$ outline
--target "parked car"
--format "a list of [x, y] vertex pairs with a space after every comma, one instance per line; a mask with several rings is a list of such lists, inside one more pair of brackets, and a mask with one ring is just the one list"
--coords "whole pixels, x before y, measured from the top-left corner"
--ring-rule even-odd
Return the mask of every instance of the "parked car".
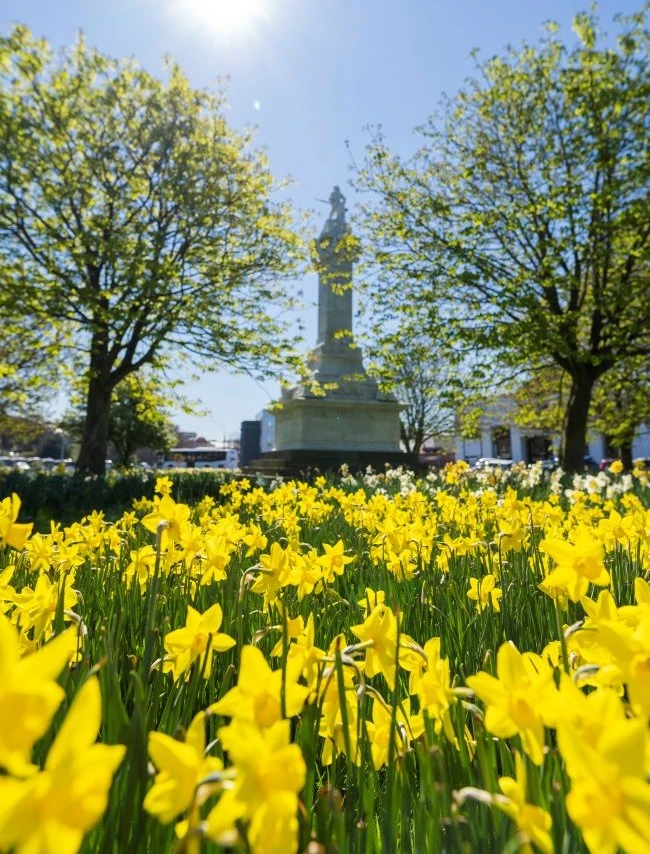
[[484, 458], [482, 457], [477, 459], [473, 467], [473, 468], [478, 469], [496, 468], [507, 469], [513, 465], [513, 460], [500, 458], [488, 457]]
[[165, 460], [156, 464], [154, 468], [164, 470], [180, 468], [186, 468], [187, 466], [184, 461]]
[[550, 458], [538, 461], [541, 463], [543, 470], [549, 472], [555, 470], [559, 465], [559, 458], [556, 456]]
[[0, 467], [12, 468], [23, 472], [27, 472], [31, 470], [31, 467], [27, 459], [18, 456], [11, 455], [0, 457]]
[[598, 466], [600, 471], [607, 471], [616, 458], [602, 458]]

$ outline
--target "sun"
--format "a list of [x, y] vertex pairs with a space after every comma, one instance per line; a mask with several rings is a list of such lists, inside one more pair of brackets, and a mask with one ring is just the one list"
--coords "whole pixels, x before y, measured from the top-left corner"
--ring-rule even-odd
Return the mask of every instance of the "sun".
[[242, 38], [255, 32], [268, 17], [271, 0], [170, 0], [169, 5], [176, 19], [194, 29], [201, 30], [222, 39]]

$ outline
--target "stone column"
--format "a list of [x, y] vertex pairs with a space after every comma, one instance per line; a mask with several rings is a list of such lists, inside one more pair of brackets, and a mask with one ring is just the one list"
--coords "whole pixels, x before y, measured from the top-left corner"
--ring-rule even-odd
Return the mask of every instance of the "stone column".
[[323, 383], [334, 383], [350, 376], [364, 374], [361, 351], [353, 344], [352, 283], [353, 265], [357, 255], [357, 246], [352, 236], [345, 218], [344, 198], [336, 186], [330, 197], [332, 211], [314, 245], [314, 256], [319, 279], [318, 330], [317, 344], [311, 355], [311, 366], [316, 380]]

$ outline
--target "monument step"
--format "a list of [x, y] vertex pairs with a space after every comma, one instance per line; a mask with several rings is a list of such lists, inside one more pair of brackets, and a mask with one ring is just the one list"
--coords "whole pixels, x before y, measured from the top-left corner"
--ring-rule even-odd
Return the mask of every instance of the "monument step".
[[266, 452], [250, 462], [247, 468], [257, 474], [270, 474], [295, 477], [312, 475], [317, 472], [324, 473], [337, 473], [345, 464], [351, 472], [365, 471], [369, 467], [378, 472], [384, 471], [387, 466], [394, 468], [400, 466], [411, 469], [419, 469], [417, 458], [413, 455], [402, 452], [386, 451], [342, 451], [298, 449]]

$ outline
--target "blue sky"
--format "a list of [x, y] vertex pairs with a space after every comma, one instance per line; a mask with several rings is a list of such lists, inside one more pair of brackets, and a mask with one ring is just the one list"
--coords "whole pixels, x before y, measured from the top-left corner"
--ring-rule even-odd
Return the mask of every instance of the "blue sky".
[[[367, 125], [381, 124], [393, 150], [406, 155], [417, 147], [413, 128], [433, 112], [442, 93], [454, 93], [474, 68], [470, 53], [476, 47], [484, 57], [498, 52], [505, 44], [539, 39], [545, 19], [559, 21], [565, 39], [571, 39], [570, 21], [574, 14], [590, 6], [587, 0], [343, 0], [57, 0], [1, 0], [0, 31], [5, 32], [17, 20], [56, 46], [70, 45], [81, 28], [90, 43], [111, 56], [133, 56], [153, 73], [163, 73], [162, 57], [168, 53], [179, 62], [195, 86], [209, 85], [219, 78], [228, 78], [229, 121], [235, 128], [256, 124], [258, 144], [267, 149], [274, 174], [295, 179], [289, 195], [299, 209], [316, 211], [316, 224], [329, 210], [315, 199], [327, 198], [334, 184], [340, 184], [352, 208], [355, 199], [345, 184], [349, 178], [350, 157], [345, 140], [358, 160], [362, 158]], [[248, 379], [218, 371], [188, 385], [187, 392], [211, 412], [206, 418], [178, 417], [179, 424], [215, 440], [238, 431], [241, 420], [252, 417], [278, 394], [278, 384], [271, 382], [261, 386]], [[315, 344], [316, 278], [312, 275], [295, 285], [304, 291], [307, 346]], [[608, 25], [615, 13], [635, 11], [642, 3], [604, 0], [598, 5], [602, 20]]]

